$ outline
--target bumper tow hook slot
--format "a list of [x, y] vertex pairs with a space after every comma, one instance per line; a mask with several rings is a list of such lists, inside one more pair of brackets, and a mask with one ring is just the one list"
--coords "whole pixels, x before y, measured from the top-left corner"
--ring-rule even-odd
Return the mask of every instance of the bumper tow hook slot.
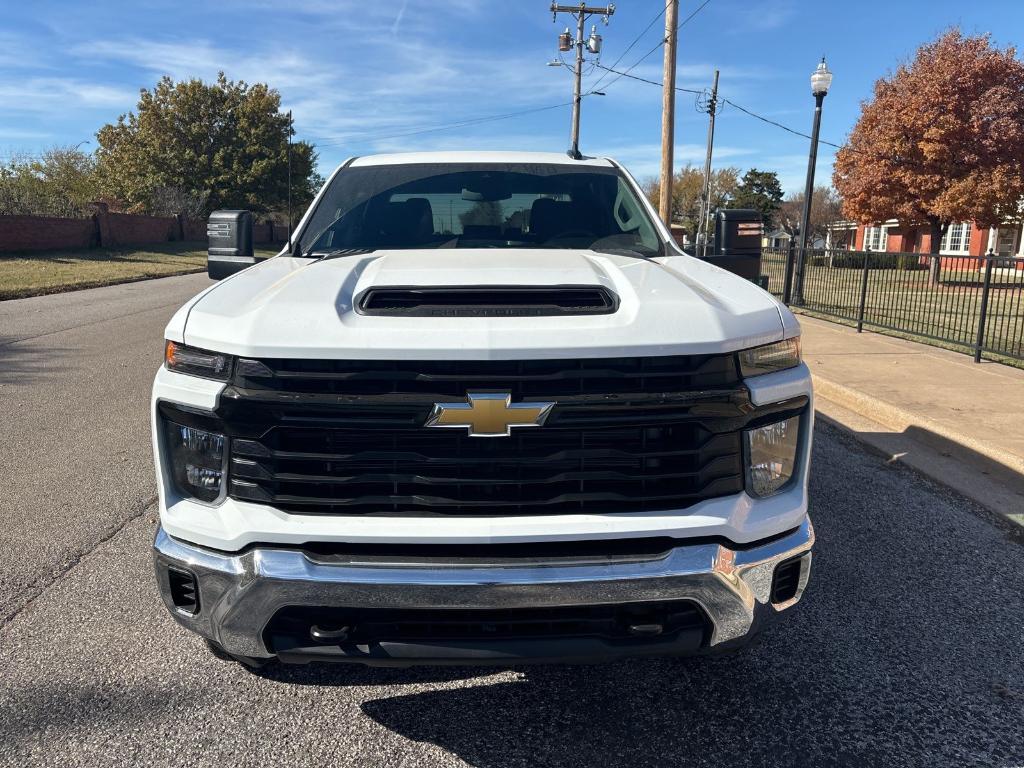
[[321, 643], [340, 643], [347, 640], [351, 630], [347, 625], [336, 629], [326, 629], [322, 628], [317, 625], [312, 625], [310, 629], [310, 637], [314, 640]]
[[632, 624], [628, 626], [628, 632], [632, 635], [636, 636], [651, 637], [660, 635], [663, 631], [663, 625], [659, 623], [647, 623], [645, 624]]

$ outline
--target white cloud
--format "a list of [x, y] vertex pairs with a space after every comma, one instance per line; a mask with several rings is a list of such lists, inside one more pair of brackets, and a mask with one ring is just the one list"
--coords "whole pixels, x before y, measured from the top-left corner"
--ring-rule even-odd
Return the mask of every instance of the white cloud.
[[[537, 149], [563, 151], [568, 143], [568, 106], [507, 120], [470, 124], [469, 119], [564, 104], [570, 100], [571, 82], [566, 70], [545, 67], [552, 41], [544, 12], [535, 18], [518, 4], [509, 11], [515, 23], [535, 24], [539, 34], [528, 36], [526, 45], [501, 46], [504, 31], [489, 18], [498, 5], [492, 0], [401, 0], [390, 5], [359, 0], [293, 0], [285, 12], [276, 0], [222, 0], [200, 12], [206, 24], [143, 24], [134, 16], [119, 28], [134, 31], [119, 35], [117, 24], [96, 35], [80, 28], [95, 16], [69, 14], [48, 18], [46, 45], [27, 46], [0, 33], [0, 97], [9, 113], [25, 115], [25, 127], [48, 128], [80, 113], [88, 116], [80, 123], [103, 123], [136, 106], [138, 86], [151, 87], [158, 77], [214, 79], [221, 69], [232, 79], [267, 83], [281, 92], [283, 108], [293, 111], [298, 138], [317, 143], [325, 170], [348, 154], [421, 149]], [[658, 173], [661, 88], [622, 78], [609, 88], [608, 96], [584, 101], [583, 151], [616, 156], [640, 178]], [[703, 163], [706, 116], [693, 109], [692, 94], [678, 95], [676, 165]], [[777, 75], [765, 68], [726, 66], [721, 67], [721, 93], [743, 103]], [[771, 167], [762, 152], [741, 145], [747, 136], [733, 133], [715, 151], [715, 165], [757, 159], [757, 167]], [[678, 86], [702, 91], [710, 85], [714, 66], [706, 62], [679, 63]], [[660, 52], [633, 69], [633, 74], [658, 82], [661, 78]], [[256, 30], [272, 25], [274, 35], [250, 34], [225, 24], [243, 12]], [[788, 0], [775, 0], [766, 6], [778, 17]], [[35, 55], [40, 49], [63, 51], [60, 57]], [[16, 77], [20, 59], [31, 79]], [[442, 132], [429, 129], [462, 122], [466, 124]], [[597, 69], [586, 80], [592, 86], [603, 74]], [[50, 67], [70, 77], [48, 77]], [[602, 91], [617, 75], [606, 73]], [[608, 63], [618, 53], [605, 48]], [[797, 176], [787, 165], [788, 179]], [[155, 7], [172, 7], [156, 0]]]
[[31, 77], [26, 79], [8, 79], [0, 84], [0, 100], [7, 114], [30, 113], [50, 113], [64, 111], [70, 108], [122, 109], [133, 103], [137, 97], [137, 92], [118, 86], [110, 86], [73, 78], [45, 77]]
[[408, 0], [402, 0], [402, 3], [396, 15], [391, 27], [391, 34], [396, 35], [406, 12], [408, 5]]
[[[429, 137], [400, 135], [483, 116], [505, 114], [541, 106], [569, 101], [568, 81], [543, 65], [543, 58], [528, 52], [483, 57], [470, 50], [442, 48], [422, 36], [407, 34], [414, 7], [411, 2], [402, 22], [402, 34], [388, 40], [383, 60], [377, 44], [353, 43], [350, 54], [325, 66], [311, 47], [300, 50], [253, 49], [242, 54], [226, 51], [209, 40], [115, 38], [74, 46], [71, 54], [84, 59], [130, 65], [157, 75], [167, 74], [176, 79], [198, 76], [210, 81], [222, 69], [229, 77], [254, 82], [267, 82], [282, 92], [282, 107], [293, 111], [297, 136], [317, 143], [325, 164], [354, 151], [375, 151], [398, 144], [411, 149]], [[486, 132], [466, 125], [457, 131], [464, 137]]]

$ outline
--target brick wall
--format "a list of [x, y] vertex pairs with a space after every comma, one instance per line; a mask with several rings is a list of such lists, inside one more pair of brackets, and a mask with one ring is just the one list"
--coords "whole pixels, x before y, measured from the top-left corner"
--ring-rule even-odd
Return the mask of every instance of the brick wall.
[[31, 216], [0, 216], [0, 252], [91, 247], [99, 242], [95, 219], [71, 219]]
[[182, 217], [180, 220], [182, 239], [188, 241], [205, 241], [207, 238], [207, 221], [204, 219], [190, 219]]
[[271, 242], [274, 234], [272, 224], [266, 223], [261, 224], [254, 224], [253, 231], [253, 240], [254, 244], [267, 243]]
[[[132, 246], [183, 240], [197, 242], [206, 242], [206, 219], [193, 220], [182, 217], [154, 217], [107, 212], [101, 204], [93, 217], [82, 219], [70, 219], [34, 216], [0, 216], [0, 252], [43, 250], [74, 249], [98, 246], [109, 247]], [[254, 244], [282, 243], [285, 238], [286, 228], [268, 223], [254, 225]]]
[[125, 214], [98, 212], [96, 216], [100, 230], [100, 242], [105, 247], [114, 247], [165, 242], [180, 239], [180, 233], [177, 219], [173, 217], [155, 217]]

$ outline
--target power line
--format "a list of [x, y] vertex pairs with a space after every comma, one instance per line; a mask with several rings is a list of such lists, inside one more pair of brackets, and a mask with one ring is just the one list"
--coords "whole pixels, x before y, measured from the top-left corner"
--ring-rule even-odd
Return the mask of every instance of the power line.
[[373, 132], [362, 132], [345, 139], [330, 139], [317, 141], [317, 137], [310, 137], [320, 147], [344, 145], [364, 137], [371, 137], [375, 140], [386, 140], [442, 131], [467, 126], [508, 119], [530, 114], [571, 106], [572, 102], [562, 103], [521, 110], [514, 112], [470, 118], [450, 123], [388, 135], [381, 136]]
[[[812, 136], [754, 112], [729, 99], [722, 98], [721, 102], [726, 103], [751, 117], [805, 139], [812, 140]], [[858, 154], [872, 154], [853, 147], [848, 144], [843, 145], [819, 138], [819, 143], [838, 149], [843, 149]], [[663, 83], [629, 74], [628, 71], [618, 72], [621, 77], [626, 77], [663, 88]], [[887, 160], [902, 165], [916, 165], [912, 161], [894, 156], [876, 155], [879, 159]], [[703, 95], [704, 91], [676, 87], [676, 90]], [[604, 69], [608, 69], [601, 65], [597, 65]]]
[[[614, 69], [624, 57], [639, 41], [649, 30], [664, 14], [674, 0], [669, 0], [663, 8], [633, 40], [612, 64], [610, 68], [600, 67], [614, 72]], [[592, 91], [597, 89], [604, 80], [607, 75], [603, 75], [591, 88]]]
[[[513, 112], [489, 115], [421, 128], [383, 136], [371, 131], [364, 131], [343, 139], [335, 139], [313, 136], [307, 134], [306, 138], [314, 142], [317, 147], [327, 147], [344, 145], [366, 138], [372, 138], [376, 140], [386, 140], [449, 130], [456, 128], [503, 120], [561, 108], [571, 106], [572, 102], [561, 103], [520, 110]], [[0, 153], [0, 161], [6, 160], [23, 159], [36, 160], [44, 158], [43, 154], [12, 152], [8, 153]]]
[[[650, 50], [636, 61], [615, 79], [611, 81], [605, 86], [605, 90], [633, 70], [637, 66], [656, 51], [668, 41], [668, 36], [665, 36]], [[676, 26], [676, 32], [689, 22], [709, 4], [712, 0], [706, 0]]]
[[[810, 135], [797, 130], [754, 112], [729, 99], [721, 98], [722, 103], [726, 103], [750, 116], [803, 138], [812, 139]], [[621, 76], [663, 88], [663, 83], [629, 74], [626, 70], [621, 72], [607, 68], [602, 65], [598, 65], [600, 68], [615, 72]], [[847, 145], [841, 145], [819, 138], [820, 143], [839, 149], [846, 148], [855, 151]], [[705, 91], [676, 87], [676, 90], [695, 94], [704, 95]]]
[[[597, 66], [600, 68], [627, 78], [662, 87], [663, 84], [656, 81], [629, 74], [628, 71], [620, 71], [598, 64]], [[675, 90], [699, 95], [703, 95], [705, 91], [680, 87], [676, 86]]]
[[[340, 146], [364, 137], [376, 140], [387, 140], [443, 131], [461, 127], [514, 118], [519, 116], [551, 110], [573, 105], [568, 102], [507, 113], [480, 117], [383, 136], [376, 135], [372, 132], [362, 132], [346, 139], [333, 139], [319, 140], [314, 136], [309, 137], [320, 147]], [[604, 87], [607, 88], [623, 76], [654, 84], [658, 83], [630, 75], [629, 72], [663, 45], [668, 38], [664, 37], [650, 50], [623, 72], [613, 68], [664, 13], [668, 4], [649, 22], [647, 26], [622, 53], [610, 69], [599, 64], [595, 65], [612, 72], [618, 76]], [[712, 1], [705, 0], [675, 27], [677, 31], [690, 21]], [[595, 92], [598, 84], [604, 80], [603, 76], [585, 96]], [[702, 92], [680, 88], [678, 90], [697, 94]]]
[[[751, 111], [728, 99], [723, 99], [723, 101], [750, 116], [803, 138], [812, 139], [811, 135], [804, 133]], [[819, 139], [819, 143], [824, 144], [839, 149], [847, 148], [852, 149], [845, 145], [840, 145], [823, 139]]]

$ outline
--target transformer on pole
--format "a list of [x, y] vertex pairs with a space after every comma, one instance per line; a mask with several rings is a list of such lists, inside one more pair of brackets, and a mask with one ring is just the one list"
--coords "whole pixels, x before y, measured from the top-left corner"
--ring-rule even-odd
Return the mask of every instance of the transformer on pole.
[[[600, 15], [606, 25], [610, 16], [614, 14], [615, 8], [614, 3], [603, 7], [589, 6], [581, 2], [577, 5], [560, 5], [553, 2], [550, 8], [555, 22], [559, 13], [568, 13], [576, 18], [576, 34], [574, 39], [568, 27], [559, 36], [559, 52], [566, 52], [575, 47], [575, 63], [573, 67], [574, 82], [571, 139], [571, 144], [568, 154], [575, 159], [581, 159], [582, 155], [579, 150], [580, 110], [582, 97], [581, 86], [584, 57], [584, 48], [592, 54], [599, 55], [602, 44], [602, 37], [596, 31], [596, 25], [593, 25], [589, 38], [584, 38], [585, 21], [592, 15]], [[557, 66], [565, 63], [557, 60], [551, 63]]]

